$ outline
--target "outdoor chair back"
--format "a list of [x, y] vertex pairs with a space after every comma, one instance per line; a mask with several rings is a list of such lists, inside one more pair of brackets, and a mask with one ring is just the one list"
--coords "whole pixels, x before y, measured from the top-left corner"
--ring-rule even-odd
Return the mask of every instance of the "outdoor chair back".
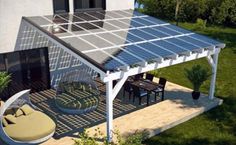
[[148, 95], [146, 91], [144, 91], [140, 90], [140, 88], [136, 86], [132, 85], [133, 91], [133, 102], [135, 102], [135, 99], [136, 97], [139, 98], [139, 105], [141, 105], [142, 98]]
[[123, 96], [125, 99], [125, 92], [128, 92], [129, 94], [129, 101], [131, 99], [131, 95], [133, 92], [133, 87], [132, 89], [131, 85], [129, 81], [126, 81], [124, 84]]
[[147, 73], [146, 75], [146, 79], [152, 81], [153, 81], [154, 75], [152, 74]]
[[142, 74], [138, 74], [134, 76], [134, 80], [138, 80], [142, 78], [143, 78], [144, 74], [145, 73], [140, 73]]
[[160, 86], [159, 87], [163, 89], [163, 92], [167, 81], [165, 78], [160, 77], [159, 80], [159, 84]]

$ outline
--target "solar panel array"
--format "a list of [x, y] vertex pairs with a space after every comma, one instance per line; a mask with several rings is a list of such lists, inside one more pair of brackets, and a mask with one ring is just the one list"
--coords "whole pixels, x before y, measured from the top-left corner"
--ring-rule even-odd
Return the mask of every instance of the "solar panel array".
[[192, 53], [202, 52], [206, 49], [211, 49], [218, 46], [222, 46], [222, 43], [204, 36], [192, 32], [170, 24], [147, 15], [142, 14], [132, 10], [125, 10], [123, 11], [91, 11], [72, 14], [61, 14], [50, 16], [45, 16], [31, 17], [30, 19], [52, 34], [55, 35], [101, 65], [103, 65], [106, 70], [118, 70], [124, 67], [131, 67], [159, 60], [168, 59], [174, 59], [179, 56], [185, 55], [189, 55]]

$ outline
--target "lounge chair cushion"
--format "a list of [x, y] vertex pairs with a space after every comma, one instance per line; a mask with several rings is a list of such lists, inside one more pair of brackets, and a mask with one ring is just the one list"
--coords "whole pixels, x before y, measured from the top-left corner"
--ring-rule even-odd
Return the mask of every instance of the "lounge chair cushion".
[[33, 110], [29, 105], [25, 104], [26, 105], [23, 105], [20, 109], [23, 111], [24, 115], [28, 115], [34, 112], [34, 108]]
[[40, 139], [45, 137], [49, 135], [55, 131], [56, 126], [53, 120], [43, 113], [38, 111], [34, 111], [34, 112], [26, 116], [24, 115], [17, 117], [17, 122], [18, 123], [9, 125], [6, 127], [4, 127], [4, 129], [8, 136], [9, 136], [13, 139], [19, 141], [31, 141]]
[[17, 120], [16, 117], [10, 114], [9, 114], [5, 116], [5, 118], [9, 124], [16, 124]]
[[7, 127], [8, 126], [8, 122], [6, 120], [4, 116], [2, 121], [3, 127]]
[[4, 114], [5, 115], [10, 115], [8, 114], [14, 115], [15, 113], [15, 109], [13, 108], [9, 108], [11, 109], [7, 109]]
[[15, 117], [18, 117], [24, 114], [22, 110], [21, 109], [17, 109], [15, 113]]

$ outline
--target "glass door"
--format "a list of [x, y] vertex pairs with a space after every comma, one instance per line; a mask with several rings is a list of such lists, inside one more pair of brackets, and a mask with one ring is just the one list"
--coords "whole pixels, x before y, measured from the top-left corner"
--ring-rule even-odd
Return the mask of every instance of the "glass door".
[[87, 10], [95, 10], [93, 9], [97, 10], [95, 9], [100, 10], [105, 9], [105, 0], [74, 0], [74, 10], [75, 12]]
[[56, 14], [61, 13], [68, 13], [69, 11], [69, 0], [53, 0], [54, 13]]

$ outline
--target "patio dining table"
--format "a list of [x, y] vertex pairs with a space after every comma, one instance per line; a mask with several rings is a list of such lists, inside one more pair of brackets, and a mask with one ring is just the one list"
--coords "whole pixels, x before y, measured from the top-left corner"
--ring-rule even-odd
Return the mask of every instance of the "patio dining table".
[[146, 91], [147, 91], [147, 106], [149, 106], [150, 95], [152, 91], [156, 90], [157, 89], [159, 84], [151, 81], [149, 80], [144, 79], [141, 79], [137, 80], [133, 80], [131, 83], [131, 85], [137, 86], [138, 87]]

